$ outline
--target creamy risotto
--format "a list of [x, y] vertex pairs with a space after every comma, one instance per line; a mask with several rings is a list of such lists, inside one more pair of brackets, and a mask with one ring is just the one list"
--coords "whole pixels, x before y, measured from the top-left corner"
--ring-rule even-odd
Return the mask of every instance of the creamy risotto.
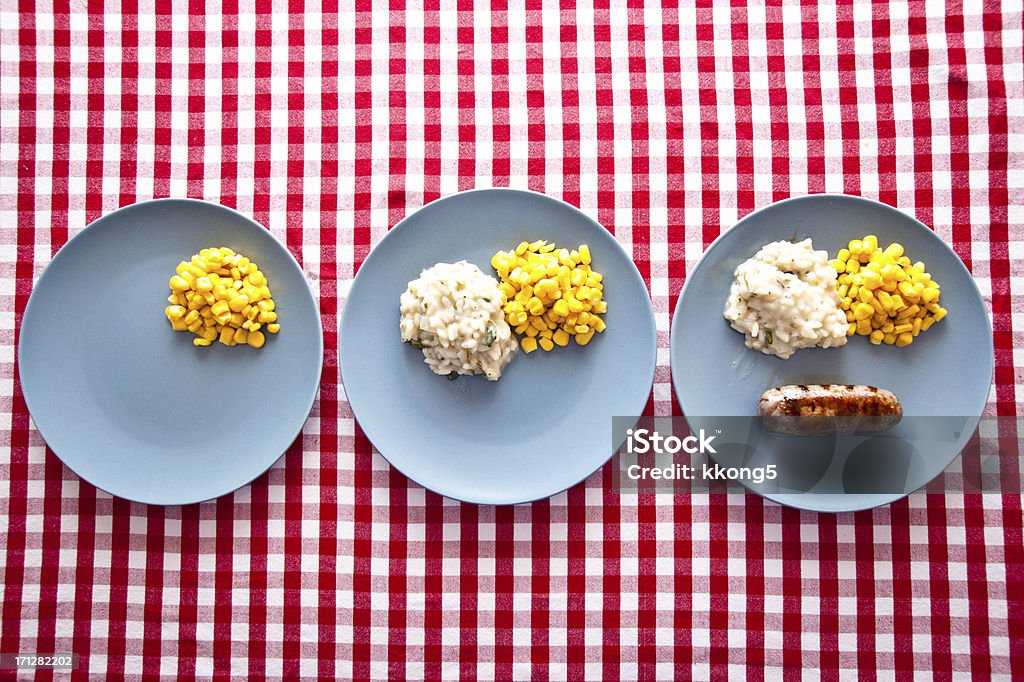
[[785, 359], [790, 357], [796, 350], [809, 347], [838, 347], [846, 344], [848, 324], [845, 313], [839, 307], [840, 300], [836, 288], [837, 272], [829, 263], [827, 251], [814, 251], [810, 238], [798, 243], [780, 241], [767, 244], [752, 257], [736, 268], [724, 315], [734, 329], [745, 334], [747, 347]]
[[426, 363], [434, 373], [454, 379], [459, 375], [483, 375], [493, 381], [500, 378], [503, 368], [512, 358], [518, 346], [504, 317], [502, 307], [504, 298], [495, 279], [486, 275], [476, 266], [465, 261], [452, 264], [439, 263], [421, 273], [420, 277], [410, 282], [400, 299], [400, 327], [402, 340], [422, 350]]

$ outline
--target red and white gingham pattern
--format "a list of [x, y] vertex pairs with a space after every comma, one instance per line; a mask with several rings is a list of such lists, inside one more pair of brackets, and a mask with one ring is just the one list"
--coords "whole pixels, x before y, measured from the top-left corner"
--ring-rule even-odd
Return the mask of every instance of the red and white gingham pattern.
[[[339, 382], [336, 327], [347, 284], [370, 249], [400, 217], [439, 196], [476, 186], [530, 187], [575, 203], [615, 233], [650, 284], [658, 325], [659, 361], [650, 409], [661, 416], [677, 412], [668, 377], [669, 316], [686, 274], [719, 231], [759, 206], [787, 196], [826, 191], [862, 194], [901, 207], [935, 228], [969, 265], [992, 308], [997, 350], [991, 413], [1024, 416], [1024, 69], [1020, 4], [801, 2], [589, 5], [541, 0], [452, 1], [191, 0], [173, 15], [154, 0], [102, 0], [55, 7], [42, 0], [0, 0], [0, 441], [0, 580], [3, 592], [0, 652], [77, 652], [82, 676], [428, 678], [617, 678], [843, 676], [851, 671], [1024, 677], [1024, 561], [1021, 496], [917, 494], [883, 509], [833, 516], [787, 510], [752, 496], [618, 496], [607, 469], [552, 499], [516, 508], [483, 508], [446, 501], [391, 470], [356, 425]], [[270, 472], [237, 493], [206, 504], [167, 509], [126, 503], [84, 484], [50, 453], [31, 424], [16, 377], [15, 342], [33, 279], [68, 237], [105, 212], [143, 198], [187, 195], [225, 203], [267, 225], [295, 253], [319, 292], [326, 342], [323, 387], [303, 435]]]

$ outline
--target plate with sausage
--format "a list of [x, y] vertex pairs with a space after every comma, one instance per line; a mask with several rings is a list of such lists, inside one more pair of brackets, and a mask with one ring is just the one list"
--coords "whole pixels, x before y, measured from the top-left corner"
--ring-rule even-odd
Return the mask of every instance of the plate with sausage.
[[[716, 238], [687, 277], [673, 314], [670, 357], [675, 394], [690, 429], [718, 428], [718, 461], [736, 465], [774, 464], [779, 476], [762, 484], [744, 484], [755, 493], [790, 507], [823, 512], [854, 511], [891, 503], [926, 485], [950, 466], [970, 438], [986, 406], [995, 364], [990, 316], [972, 275], [951, 247], [929, 227], [896, 208], [861, 197], [824, 194], [787, 199], [753, 212]], [[784, 314], [770, 317], [759, 308], [765, 299], [785, 299], [792, 287], [817, 286], [828, 295], [782, 302]], [[819, 251], [817, 263], [802, 262], [803, 253], [788, 253], [787, 243]], [[861, 260], [847, 249], [864, 235], [871, 235], [872, 256], [865, 238]], [[766, 245], [782, 243], [782, 253], [765, 253]], [[820, 252], [826, 252], [830, 269], [822, 267]]]

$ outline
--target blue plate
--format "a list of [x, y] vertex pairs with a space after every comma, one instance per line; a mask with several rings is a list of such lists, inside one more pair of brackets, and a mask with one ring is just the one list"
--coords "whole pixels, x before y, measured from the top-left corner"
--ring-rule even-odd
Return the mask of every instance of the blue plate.
[[[650, 395], [656, 359], [656, 330], [649, 294], [635, 264], [609, 232], [574, 207], [541, 194], [504, 188], [463, 192], [432, 202], [395, 225], [361, 265], [347, 299], [340, 329], [340, 360], [345, 392], [362, 429], [389, 463], [420, 484], [450, 498], [485, 504], [513, 504], [547, 497], [574, 485], [605, 464], [619, 444], [612, 440], [612, 416], [641, 415]], [[497, 382], [466, 376], [450, 381], [429, 371], [421, 352], [400, 341], [398, 299], [410, 281], [435, 263], [466, 260], [493, 275], [490, 261], [494, 253], [539, 238], [570, 248], [589, 243], [595, 269], [604, 274], [607, 329], [584, 348], [571, 344], [548, 353], [517, 354]]]
[[[905, 469], [894, 470], [907, 478], [897, 482], [860, 479], [851, 487], [849, 474], [859, 466], [849, 458], [851, 442], [839, 441], [831, 454], [816, 452], [822, 441], [808, 438], [767, 439], [764, 460], [791, 470], [796, 456], [805, 473], [813, 469], [819, 482], [810, 492], [792, 493], [751, 489], [788, 506], [817, 511], [852, 511], [890, 503], [936, 477], [956, 458], [984, 410], [993, 376], [994, 357], [991, 324], [982, 298], [970, 273], [949, 246], [924, 224], [894, 208], [869, 199], [843, 195], [813, 195], [780, 201], [748, 215], [714, 241], [689, 275], [677, 303], [672, 326], [670, 354], [674, 387], [681, 409], [691, 423], [705, 418], [755, 415], [759, 395], [767, 389], [778, 385], [817, 383], [864, 384], [890, 389], [901, 399], [907, 419], [888, 436], [898, 437], [913, 430], [916, 451]], [[833, 258], [839, 249], [868, 234], [876, 234], [883, 248], [891, 242], [901, 242], [912, 261], [923, 261], [941, 288], [941, 303], [950, 313], [906, 348], [871, 345], [865, 337], [852, 337], [846, 346], [830, 349], [802, 349], [786, 361], [745, 348], [743, 335], [733, 330], [722, 315], [737, 264], [753, 256], [764, 244], [779, 240], [812, 238], [815, 249], [826, 249]], [[919, 433], [943, 423], [950, 433]], [[875, 478], [887, 476], [883, 466], [876, 468]]]
[[[55, 454], [83, 479], [121, 498], [155, 504], [185, 504], [214, 498], [241, 487], [267, 470], [282, 454], [301, 430], [318, 390], [323, 354], [322, 326], [313, 294], [296, 260], [265, 228], [231, 209], [198, 200], [166, 199], [133, 204], [99, 218], [69, 241], [55, 256], [35, 285], [22, 321], [18, 350], [20, 378], [28, 408], [39, 431]], [[281, 322], [281, 333], [268, 336], [263, 349], [221, 346], [193, 347], [193, 334], [172, 331], [164, 314], [169, 280], [179, 262], [208, 246], [227, 246], [253, 259], [267, 276]]]

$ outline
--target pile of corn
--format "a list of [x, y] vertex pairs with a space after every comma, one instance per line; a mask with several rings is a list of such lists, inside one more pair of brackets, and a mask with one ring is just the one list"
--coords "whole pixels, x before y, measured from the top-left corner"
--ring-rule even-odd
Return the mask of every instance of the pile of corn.
[[947, 310], [939, 305], [939, 286], [930, 276], [922, 262], [911, 263], [900, 243], [893, 243], [883, 250], [879, 248], [877, 236], [869, 235], [859, 240], [851, 240], [847, 249], [841, 249], [830, 263], [838, 273], [837, 285], [841, 308], [846, 312], [848, 324], [847, 336], [859, 335], [868, 336], [872, 344], [910, 345], [919, 333], [928, 329], [947, 315]]
[[548, 352], [556, 346], [566, 346], [571, 336], [579, 346], [586, 346], [595, 334], [605, 330], [605, 324], [600, 315], [606, 312], [607, 305], [603, 298], [602, 275], [591, 268], [591, 254], [586, 243], [577, 250], [557, 249], [554, 244], [540, 240], [530, 243], [523, 241], [514, 250], [496, 252], [491, 262], [502, 282], [499, 287], [507, 298], [503, 308], [507, 323], [522, 337], [520, 343], [527, 354], [539, 347]]
[[192, 256], [191, 261], [181, 261], [169, 282], [171, 291], [165, 313], [174, 331], [189, 331], [196, 335], [194, 346], [209, 346], [215, 339], [228, 346], [245, 344], [257, 349], [264, 345], [265, 337], [262, 331], [264, 324], [269, 333], [276, 333], [280, 330], [274, 303], [266, 278], [255, 263], [226, 247], [204, 249]]

